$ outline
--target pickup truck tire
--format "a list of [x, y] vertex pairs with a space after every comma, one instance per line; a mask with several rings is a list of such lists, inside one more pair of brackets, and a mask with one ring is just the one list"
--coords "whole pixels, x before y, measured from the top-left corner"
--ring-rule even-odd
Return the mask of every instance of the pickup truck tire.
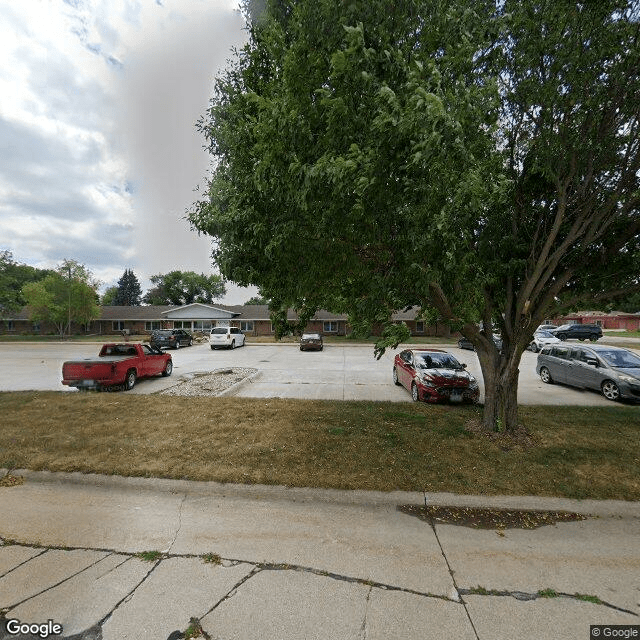
[[126, 391], [132, 390], [134, 388], [136, 381], [136, 374], [134, 370], [131, 370], [127, 372], [125, 380], [124, 389]]
[[172, 362], [173, 361], [167, 361], [165, 368], [162, 372], [162, 377], [167, 377], [171, 375], [173, 367]]

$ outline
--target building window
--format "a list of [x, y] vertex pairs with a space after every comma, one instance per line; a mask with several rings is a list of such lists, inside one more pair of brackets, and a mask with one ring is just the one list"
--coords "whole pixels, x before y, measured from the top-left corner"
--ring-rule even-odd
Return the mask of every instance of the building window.
[[194, 321], [193, 324], [193, 330], [196, 331], [210, 332], [210, 331], [212, 327], [212, 322], [210, 321]]
[[254, 330], [254, 322], [252, 321], [240, 321], [240, 327], [241, 331], [245, 332], [253, 332]]
[[123, 321], [112, 321], [112, 330], [115, 331], [123, 331], [125, 328], [125, 322]]
[[148, 331], [152, 331], [161, 329], [161, 321], [146, 321], [145, 324], [145, 330]]
[[326, 333], [336, 333], [338, 330], [338, 323], [335, 321], [324, 321], [323, 324], [323, 332]]
[[425, 328], [424, 327], [424, 321], [417, 321], [416, 324], [416, 333], [424, 333]]
[[14, 331], [15, 329], [14, 321], [13, 320], [10, 320], [6, 321], [6, 329], [9, 331]]

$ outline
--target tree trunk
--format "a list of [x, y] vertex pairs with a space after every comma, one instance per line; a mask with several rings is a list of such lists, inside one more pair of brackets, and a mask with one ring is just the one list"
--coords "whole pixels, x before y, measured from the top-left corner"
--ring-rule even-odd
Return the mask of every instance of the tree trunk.
[[505, 354], [491, 353], [482, 354], [478, 353], [483, 375], [485, 392], [484, 408], [482, 422], [484, 429], [488, 431], [514, 431], [518, 425], [518, 412], [517, 395], [519, 371], [518, 366], [519, 358], [509, 357]]

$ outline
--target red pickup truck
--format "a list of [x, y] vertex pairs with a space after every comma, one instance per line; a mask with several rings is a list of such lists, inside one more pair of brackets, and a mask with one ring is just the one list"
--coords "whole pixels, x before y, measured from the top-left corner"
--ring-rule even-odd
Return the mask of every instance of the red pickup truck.
[[147, 344], [131, 343], [113, 343], [103, 345], [97, 359], [89, 359], [65, 362], [62, 367], [62, 384], [80, 389], [117, 389], [132, 390], [138, 378], [158, 375], [167, 376], [171, 375], [173, 367], [171, 355], [153, 347]]

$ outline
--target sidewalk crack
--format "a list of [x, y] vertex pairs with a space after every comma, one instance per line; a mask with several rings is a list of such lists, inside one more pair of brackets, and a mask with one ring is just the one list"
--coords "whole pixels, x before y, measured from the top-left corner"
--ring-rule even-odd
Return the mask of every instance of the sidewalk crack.
[[186, 492], [182, 497], [179, 508], [178, 515], [178, 526], [176, 530], [175, 534], [169, 546], [163, 553], [169, 554], [178, 536], [182, 526], [182, 515], [183, 507], [187, 497]]
[[[456, 582], [455, 576], [438, 535], [435, 524], [432, 518], [429, 518], [429, 522], [448, 569], [455, 591], [455, 595], [457, 596], [463, 607], [475, 636], [477, 640], [480, 640], [478, 632], [472, 619], [466, 603], [460, 597], [460, 590]], [[425, 500], [426, 502], [426, 495]]]
[[207, 611], [197, 619], [200, 621], [216, 609], [224, 602], [235, 595], [238, 589], [245, 583], [263, 570], [259, 566], [255, 566], [252, 570], [242, 578], [221, 598]]
[[368, 617], [370, 600], [373, 588], [371, 585], [366, 596], [365, 604], [365, 608], [363, 620], [361, 627], [361, 640], [367, 640], [367, 619]]
[[50, 550], [46, 548], [41, 551], [33, 556], [25, 560], [9, 570], [2, 574], [0, 574], [0, 579], [3, 578], [20, 567], [49, 551]]
[[107, 554], [83, 568], [77, 571], [71, 575], [48, 587], [22, 600], [11, 605], [4, 610], [6, 611], [10, 611], [28, 601], [56, 588], [61, 585], [93, 567], [104, 560], [113, 553], [107, 553]]
[[461, 596], [468, 595], [506, 597], [510, 597], [522, 601], [528, 601], [541, 599], [560, 598], [565, 598], [583, 602], [587, 601], [618, 611], [640, 617], [638, 613], [610, 603], [597, 598], [586, 597], [576, 593], [556, 592], [552, 590], [553, 596], [545, 595], [544, 590], [540, 590], [534, 593], [525, 592], [517, 590], [501, 590], [485, 589], [481, 587], [473, 588], [461, 588], [457, 590]]
[[122, 604], [130, 599], [138, 588], [147, 580], [154, 570], [158, 567], [162, 560], [157, 560], [154, 564], [138, 583], [122, 598], [118, 601], [110, 611], [95, 625], [101, 629], [105, 623], [109, 620]]

